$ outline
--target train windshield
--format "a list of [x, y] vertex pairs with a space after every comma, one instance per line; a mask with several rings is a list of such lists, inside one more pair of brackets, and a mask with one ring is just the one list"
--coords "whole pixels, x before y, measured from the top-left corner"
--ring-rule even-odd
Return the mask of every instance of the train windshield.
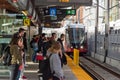
[[73, 43], [82, 43], [82, 42], [84, 39], [84, 33], [85, 35], [84, 30], [83, 28], [69, 28], [67, 31], [68, 35], [69, 34], [67, 37], [68, 37], [70, 41], [68, 42]]

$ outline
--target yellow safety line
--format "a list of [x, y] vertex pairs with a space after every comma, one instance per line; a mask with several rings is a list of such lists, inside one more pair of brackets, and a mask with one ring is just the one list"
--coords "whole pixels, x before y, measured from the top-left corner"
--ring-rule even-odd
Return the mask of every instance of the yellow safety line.
[[80, 66], [74, 64], [73, 60], [67, 55], [66, 54], [67, 58], [67, 62], [69, 62], [67, 64], [70, 68], [75, 76], [76, 76], [78, 80], [93, 80], [93, 78], [88, 75]]

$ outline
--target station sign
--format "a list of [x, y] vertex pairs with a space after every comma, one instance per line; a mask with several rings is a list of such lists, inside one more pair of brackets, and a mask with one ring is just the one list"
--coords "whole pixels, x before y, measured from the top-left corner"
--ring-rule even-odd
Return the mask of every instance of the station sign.
[[24, 26], [30, 26], [30, 19], [24, 19], [23, 22], [24, 22]]
[[49, 15], [54, 16], [56, 16], [57, 12], [57, 9], [55, 8], [50, 8], [49, 11]]
[[26, 19], [28, 17], [26, 16], [21, 14], [17, 14], [19, 15], [16, 15], [16, 19]]
[[49, 15], [53, 16], [62, 15], [76, 15], [76, 9], [61, 9], [51, 8], [49, 9], [44, 9], [44, 15]]
[[76, 15], [76, 10], [74, 9], [70, 9], [66, 10], [66, 15]]

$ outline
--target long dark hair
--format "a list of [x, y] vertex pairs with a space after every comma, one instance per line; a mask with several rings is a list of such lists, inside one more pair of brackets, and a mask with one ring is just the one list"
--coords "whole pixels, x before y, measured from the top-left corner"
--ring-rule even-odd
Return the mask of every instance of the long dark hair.
[[22, 38], [21, 37], [15, 38], [17, 37], [13, 37], [10, 43], [10, 45], [18, 45], [18, 41], [21, 40], [22, 42]]

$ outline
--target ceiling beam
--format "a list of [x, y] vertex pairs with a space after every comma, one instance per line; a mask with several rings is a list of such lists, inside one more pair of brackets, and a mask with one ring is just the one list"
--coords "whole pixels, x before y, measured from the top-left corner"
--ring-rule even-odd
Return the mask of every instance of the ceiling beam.
[[9, 10], [14, 12], [18, 12], [19, 11], [15, 8], [10, 6], [4, 6], [0, 5], [0, 9], [4, 9]]
[[18, 12], [19, 11], [15, 8], [5, 0], [0, 0], [0, 9], [6, 9], [14, 12]]

